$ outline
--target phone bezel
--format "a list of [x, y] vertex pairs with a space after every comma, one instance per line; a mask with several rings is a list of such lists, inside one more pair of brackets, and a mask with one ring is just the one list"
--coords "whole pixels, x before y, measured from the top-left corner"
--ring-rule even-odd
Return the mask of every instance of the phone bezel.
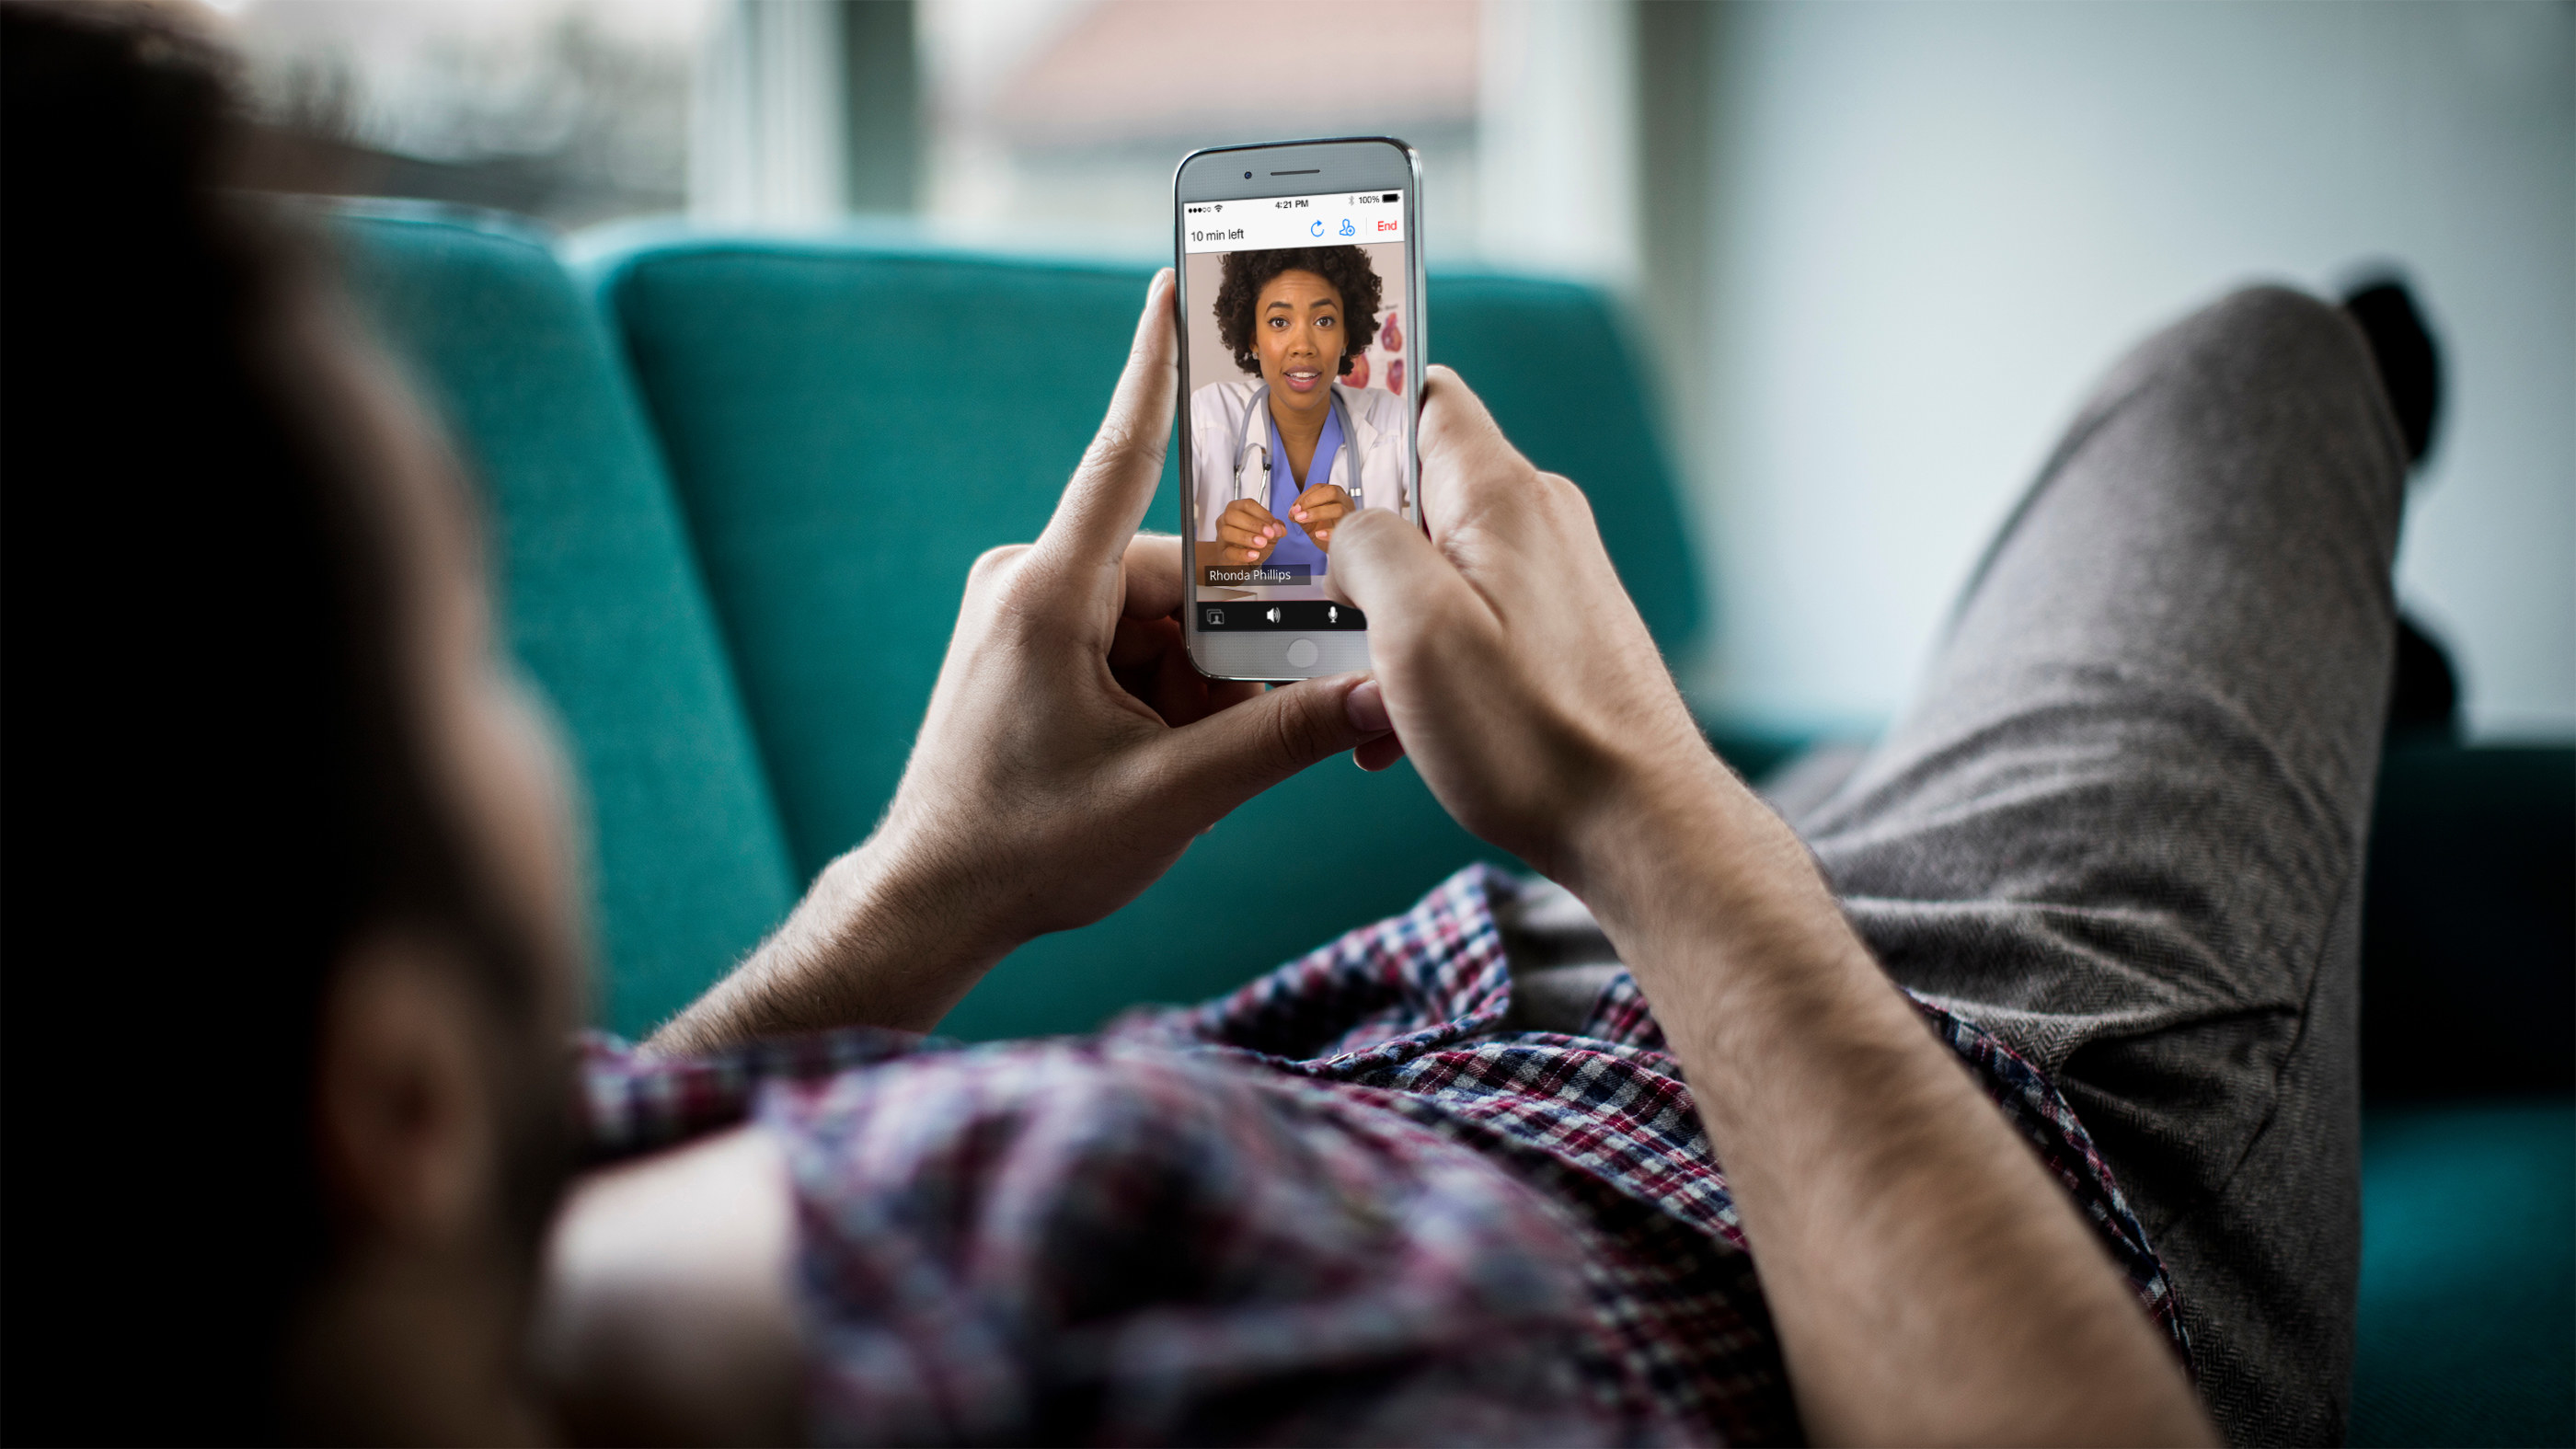
[[[1187, 320], [1189, 306], [1185, 204], [1257, 199], [1285, 195], [1388, 189], [1402, 191], [1407, 263], [1403, 309], [1409, 337], [1406, 391], [1407, 489], [1417, 527], [1422, 525], [1418, 439], [1422, 358], [1427, 355], [1419, 155], [1407, 143], [1391, 137], [1366, 136], [1275, 142], [1208, 148], [1189, 153], [1174, 170], [1172, 210], [1180, 389], [1177, 417], [1185, 589], [1184, 640], [1193, 665], [1211, 678], [1278, 683], [1368, 668], [1366, 630], [1321, 631], [1305, 637], [1286, 631], [1201, 631], [1195, 545], [1197, 532], [1190, 424]], [[1317, 645], [1315, 662], [1303, 667], [1288, 663], [1289, 650], [1302, 637]], [[1283, 177], [1273, 172], [1311, 170], [1312, 174]]]

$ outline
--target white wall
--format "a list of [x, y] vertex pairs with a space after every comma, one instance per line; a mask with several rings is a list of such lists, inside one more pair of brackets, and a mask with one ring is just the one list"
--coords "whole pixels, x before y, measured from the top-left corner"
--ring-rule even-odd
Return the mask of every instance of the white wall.
[[1699, 528], [1717, 596], [1713, 648], [1696, 676], [1704, 696], [1741, 716], [1798, 725], [1875, 723], [1894, 709], [1971, 559], [2101, 368], [2145, 331], [2236, 282], [2269, 276], [2330, 289], [2353, 262], [2386, 257], [2405, 263], [2446, 347], [2450, 387], [2441, 434], [2402, 546], [2400, 594], [2454, 644], [2475, 733], [2576, 735], [2576, 6], [2520, 0], [2501, 4], [2229, 5], [1749, 4], [1724, 11], [1716, 55], [1709, 384], [1677, 409], [1700, 479]]
[[1476, 250], [1491, 264], [1623, 285], [1633, 280], [1637, 255], [1635, 14], [1629, 5], [1597, 0], [1485, 0], [1480, 31]]

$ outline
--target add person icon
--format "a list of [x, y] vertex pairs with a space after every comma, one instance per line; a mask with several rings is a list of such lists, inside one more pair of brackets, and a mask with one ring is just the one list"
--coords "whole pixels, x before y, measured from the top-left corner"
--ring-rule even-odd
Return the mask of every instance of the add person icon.
[[1346, 237], [1355, 235], [1355, 230], [1352, 222], [1348, 219], [1344, 219], [1339, 229], [1339, 234]]

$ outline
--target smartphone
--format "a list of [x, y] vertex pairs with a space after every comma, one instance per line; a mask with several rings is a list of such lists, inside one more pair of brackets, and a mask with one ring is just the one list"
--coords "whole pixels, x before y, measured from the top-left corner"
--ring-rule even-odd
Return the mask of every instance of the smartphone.
[[1419, 157], [1405, 142], [1379, 136], [1200, 149], [1175, 169], [1174, 213], [1182, 399], [1179, 415], [1183, 531], [1190, 561], [1185, 630], [1190, 659], [1207, 676], [1233, 680], [1284, 681], [1368, 668], [1367, 619], [1328, 595], [1333, 525], [1360, 508], [1389, 508], [1421, 527], [1416, 437], [1424, 339]]

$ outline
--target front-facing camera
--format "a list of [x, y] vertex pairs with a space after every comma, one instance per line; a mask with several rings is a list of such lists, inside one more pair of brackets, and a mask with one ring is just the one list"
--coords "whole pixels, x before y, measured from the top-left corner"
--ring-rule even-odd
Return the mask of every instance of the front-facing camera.
[[1244, 179], [1248, 180], [1252, 178], [1252, 172], [1247, 170], [1244, 174]]

